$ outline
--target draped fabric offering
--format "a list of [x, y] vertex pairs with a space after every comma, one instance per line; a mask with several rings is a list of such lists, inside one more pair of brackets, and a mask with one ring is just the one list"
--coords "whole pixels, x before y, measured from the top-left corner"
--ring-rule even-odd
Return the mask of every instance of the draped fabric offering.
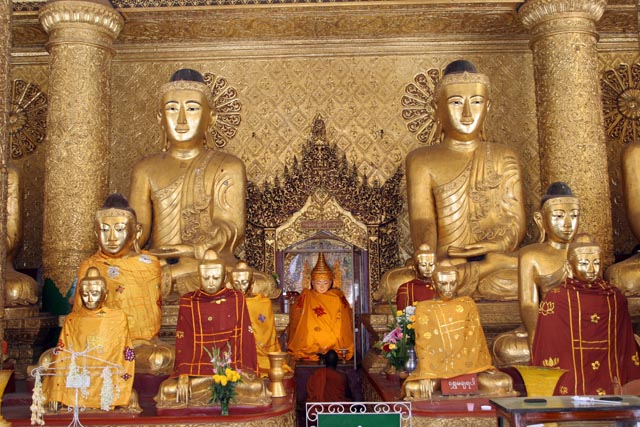
[[409, 380], [449, 378], [465, 374], [482, 372], [492, 368], [490, 356], [482, 327], [480, 323], [478, 310], [474, 301], [469, 297], [460, 297], [449, 301], [422, 301], [417, 304], [415, 313], [416, 353], [419, 360], [418, 369], [409, 376]]
[[268, 373], [270, 366], [268, 355], [269, 352], [281, 352], [280, 344], [277, 339], [277, 335], [275, 325], [275, 318], [272, 304], [272, 300], [260, 295], [255, 296], [246, 298], [246, 301], [250, 317], [257, 348], [258, 363], [261, 374]]
[[320, 293], [312, 289], [305, 289], [295, 301], [291, 310], [288, 350], [296, 359], [303, 359], [318, 360], [318, 353], [326, 353], [329, 349], [338, 350], [344, 348], [348, 349], [347, 359], [352, 359], [354, 352], [354, 333], [352, 319], [352, 310], [342, 291], [335, 289], [330, 289], [325, 293]]
[[402, 310], [406, 307], [412, 305], [416, 302], [434, 299], [436, 292], [433, 284], [430, 278], [426, 281], [419, 279], [415, 279], [403, 284], [398, 289], [396, 297], [397, 310]]
[[258, 370], [256, 346], [249, 315], [244, 295], [238, 291], [225, 288], [215, 294], [211, 295], [198, 290], [186, 294], [181, 298], [176, 331], [176, 356], [173, 377], [185, 374], [192, 376], [203, 376], [214, 375], [210, 352], [215, 347], [220, 349], [222, 355], [227, 349], [227, 342], [231, 348], [231, 368], [245, 370], [257, 374]]
[[306, 401], [311, 402], [343, 402], [349, 400], [347, 397], [347, 379], [344, 373], [339, 372], [335, 369], [323, 367], [316, 370], [308, 379], [306, 387], [307, 394]]
[[[131, 339], [128, 332], [127, 317], [123, 311], [104, 307], [96, 310], [89, 310], [83, 307], [66, 316], [57, 347], [74, 352], [89, 350], [85, 355], [77, 356], [72, 364], [72, 355], [65, 351], [60, 351], [54, 358], [50, 366], [57, 374], [53, 376], [45, 375], [43, 382], [43, 393], [49, 401], [58, 401], [67, 406], [83, 406], [89, 408], [101, 408], [101, 395], [105, 378], [102, 377], [105, 367], [109, 368], [107, 381], [112, 381], [113, 388], [107, 385], [106, 390], [111, 389], [114, 399], [111, 406], [128, 406], [134, 379], [135, 358]], [[86, 394], [80, 389], [72, 387], [86, 384]], [[79, 400], [76, 404], [76, 391]], [[89, 376], [88, 384], [85, 373]], [[69, 376], [70, 371], [74, 372]]]
[[[110, 308], [123, 310], [127, 315], [130, 335], [133, 340], [140, 339], [150, 340], [158, 335], [161, 325], [161, 280], [162, 268], [157, 258], [145, 252], [134, 256], [116, 258], [107, 256], [99, 251], [81, 263], [78, 274], [79, 279], [83, 278], [90, 267], [96, 267], [99, 271], [101, 276], [106, 280], [109, 293], [105, 305]], [[74, 311], [82, 307], [82, 302], [78, 291], [74, 303]]]
[[612, 394], [614, 377], [617, 377], [621, 385], [640, 377], [640, 360], [634, 336], [626, 299], [619, 290], [601, 279], [588, 284], [568, 277], [563, 285], [549, 291], [540, 305], [532, 352], [532, 365], [539, 366], [558, 367], [569, 370], [560, 379], [556, 387], [555, 395], [581, 395]]

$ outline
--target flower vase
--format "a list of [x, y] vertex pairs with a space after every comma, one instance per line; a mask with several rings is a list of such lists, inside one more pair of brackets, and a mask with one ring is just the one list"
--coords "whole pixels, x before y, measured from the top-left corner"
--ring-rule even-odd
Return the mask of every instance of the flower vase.
[[229, 414], [229, 407], [230, 399], [226, 398], [222, 399], [221, 399], [220, 403], [221, 407], [221, 415], [224, 416], [228, 416]]
[[[13, 372], [13, 370], [0, 370], [0, 405], [1, 407], [3, 394]], [[2, 416], [0, 411], [0, 427], [7, 427], [11, 426], [11, 423], [5, 420]]]
[[284, 377], [285, 373], [283, 365], [287, 353], [283, 352], [269, 352], [268, 355], [270, 363], [269, 377], [270, 381], [269, 388], [272, 393], [272, 397], [282, 397], [286, 396], [286, 391], [282, 381]]

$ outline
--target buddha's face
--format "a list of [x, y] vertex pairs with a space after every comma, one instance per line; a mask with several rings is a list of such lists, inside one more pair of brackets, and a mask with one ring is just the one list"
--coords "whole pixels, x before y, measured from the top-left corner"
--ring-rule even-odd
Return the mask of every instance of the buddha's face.
[[559, 243], [568, 243], [572, 241], [578, 229], [579, 213], [579, 205], [573, 202], [559, 203], [548, 202], [543, 206], [542, 213], [542, 225], [550, 240]]
[[96, 221], [96, 233], [98, 237], [100, 249], [106, 255], [114, 257], [119, 257], [127, 254], [131, 252], [134, 241], [136, 237], [136, 223], [132, 218], [123, 215], [121, 216], [113, 216], [103, 217]]
[[470, 83], [452, 83], [445, 86], [442, 90], [437, 102], [438, 114], [442, 127], [443, 132], [448, 136], [461, 141], [468, 141], [477, 138], [480, 132], [488, 110], [488, 91], [485, 84], [469, 82]]
[[454, 271], [445, 271], [436, 273], [435, 279], [437, 291], [439, 296], [441, 300], [445, 301], [449, 301], [455, 297], [458, 284], [457, 281], [457, 273]]
[[429, 278], [431, 277], [435, 268], [435, 254], [431, 253], [426, 254], [421, 254], [417, 256], [416, 263], [416, 267], [418, 271], [420, 277]]
[[214, 294], [223, 288], [225, 276], [225, 269], [223, 264], [204, 264], [199, 266], [201, 289], [204, 292], [208, 294]]
[[84, 307], [90, 310], [95, 310], [101, 308], [107, 296], [106, 284], [100, 280], [83, 280], [80, 285], [80, 295]]
[[250, 271], [235, 271], [231, 273], [231, 278], [234, 289], [238, 290], [244, 294], [247, 294], [251, 284], [252, 279], [252, 275]]
[[574, 251], [570, 254], [569, 261], [575, 278], [581, 281], [590, 283], [598, 278], [600, 269], [601, 256], [599, 248], [596, 247], [592, 248], [587, 248]]
[[169, 140], [176, 143], [191, 141], [195, 140], [200, 141], [204, 139], [211, 117], [211, 112], [206, 97], [200, 92], [196, 90], [180, 89], [174, 89], [166, 92], [163, 96], [161, 101], [160, 122]]
[[332, 279], [331, 278], [327, 278], [321, 277], [323, 278], [312, 278], [311, 283], [312, 286], [314, 290], [322, 294], [327, 292], [331, 287], [332, 283]]

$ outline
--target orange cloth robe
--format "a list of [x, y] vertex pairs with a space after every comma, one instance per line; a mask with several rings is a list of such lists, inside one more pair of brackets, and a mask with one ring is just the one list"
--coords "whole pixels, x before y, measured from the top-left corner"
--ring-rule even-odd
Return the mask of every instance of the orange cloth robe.
[[[161, 280], [162, 268], [157, 258], [145, 252], [133, 256], [118, 258], [108, 257], [99, 251], [81, 263], [78, 274], [78, 278], [83, 278], [90, 267], [96, 267], [107, 282], [109, 293], [105, 305], [110, 308], [123, 310], [128, 318], [130, 334], [133, 340], [140, 339], [150, 340], [158, 335], [161, 325]], [[77, 291], [74, 303], [74, 310], [83, 304]]]
[[555, 395], [592, 395], [613, 393], [613, 377], [617, 377], [621, 386], [632, 380], [640, 379], [640, 360], [637, 345], [635, 341], [626, 297], [621, 293], [619, 289], [600, 279], [590, 284], [568, 278], [564, 284], [547, 292], [540, 306], [532, 350], [532, 365], [539, 366], [558, 367], [569, 370], [560, 379], [556, 387]]
[[[113, 401], [113, 406], [128, 406], [134, 379], [135, 358], [131, 339], [128, 333], [127, 318], [123, 311], [110, 309], [105, 307], [97, 310], [89, 310], [83, 307], [66, 316], [57, 347], [77, 352], [93, 348], [87, 355], [89, 357], [78, 356], [74, 364], [82, 371], [85, 365], [90, 376], [90, 383], [87, 397], [78, 392], [78, 405], [93, 408], [101, 408], [101, 393], [103, 382], [102, 373], [105, 366], [119, 365], [120, 369], [111, 366], [110, 372], [115, 390], [119, 388], [119, 396]], [[55, 376], [45, 375], [43, 379], [43, 393], [47, 401], [57, 401], [69, 406], [76, 406], [76, 389], [65, 387], [71, 361], [71, 354], [62, 351], [54, 356], [51, 367], [57, 372]]]
[[306, 401], [311, 402], [343, 402], [348, 400], [346, 394], [348, 384], [346, 375], [334, 369], [324, 367], [316, 370], [308, 379], [306, 387], [307, 394]]
[[419, 279], [415, 279], [401, 285], [397, 290], [396, 297], [397, 310], [402, 310], [406, 307], [411, 305], [415, 302], [429, 300], [433, 300], [436, 294], [434, 286], [430, 278], [426, 281]]
[[257, 375], [258, 370], [256, 346], [244, 294], [238, 291], [224, 288], [215, 294], [211, 295], [198, 290], [186, 294], [181, 297], [176, 330], [176, 354], [173, 377], [185, 374], [192, 376], [202, 376], [213, 375], [213, 367], [209, 353], [214, 347], [220, 349], [221, 355], [227, 350], [227, 342], [231, 347], [231, 367], [235, 369], [248, 370]]
[[348, 350], [347, 359], [352, 359], [354, 352], [354, 332], [352, 320], [352, 310], [342, 291], [335, 289], [330, 289], [323, 294], [311, 289], [305, 289], [294, 303], [291, 312], [288, 346], [288, 351], [297, 359], [303, 359], [318, 360], [318, 353], [325, 353], [331, 349], [338, 350], [344, 348]]
[[260, 295], [251, 297], [247, 297], [246, 301], [250, 317], [257, 348], [258, 365], [261, 373], [268, 373], [270, 366], [268, 355], [269, 352], [281, 352], [281, 346], [277, 339], [277, 335], [275, 325], [275, 318], [272, 304], [272, 300]]
[[459, 375], [482, 372], [492, 368], [490, 355], [483, 330], [479, 318], [479, 313], [475, 302], [469, 297], [460, 297], [449, 301], [422, 301], [417, 304], [415, 315], [416, 354], [419, 360], [418, 367], [409, 377], [410, 380], [451, 378]]

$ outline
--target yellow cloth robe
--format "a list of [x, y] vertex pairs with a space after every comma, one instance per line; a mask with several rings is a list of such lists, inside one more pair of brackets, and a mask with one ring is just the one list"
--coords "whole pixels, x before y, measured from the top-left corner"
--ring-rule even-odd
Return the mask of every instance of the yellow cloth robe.
[[337, 351], [345, 347], [348, 351], [346, 358], [351, 359], [354, 353], [354, 333], [352, 319], [352, 310], [342, 291], [335, 289], [330, 289], [325, 293], [320, 293], [312, 289], [305, 289], [296, 300], [292, 307], [288, 343], [288, 352], [298, 359], [318, 360], [318, 353], [326, 353], [330, 348]]
[[[109, 373], [113, 383], [114, 400], [112, 406], [127, 406], [130, 399], [134, 377], [135, 360], [131, 338], [128, 332], [127, 317], [122, 310], [114, 310], [104, 307], [97, 310], [89, 310], [83, 307], [79, 310], [75, 310], [67, 316], [56, 347], [78, 352], [93, 348], [86, 356], [76, 356], [75, 364], [82, 374], [85, 365], [91, 380], [85, 397], [78, 389], [78, 405], [90, 408], [100, 408], [103, 382], [103, 367], [109, 367]], [[69, 406], [76, 406], [76, 388], [67, 388], [67, 379], [71, 362], [71, 354], [61, 350], [53, 359], [51, 366], [56, 372], [55, 376], [46, 375], [43, 379], [43, 393], [47, 402], [57, 401]], [[124, 370], [120, 371], [114, 365], [119, 365]]]
[[481, 324], [476, 304], [470, 297], [460, 297], [449, 301], [422, 301], [417, 303], [415, 315], [417, 319], [415, 323], [416, 343], [415, 347], [417, 356], [419, 360], [418, 369], [410, 375], [409, 380], [451, 378], [459, 375], [482, 372], [492, 368], [490, 356]]
[[[119, 258], [109, 257], [99, 251], [81, 263], [77, 278], [82, 279], [90, 267], [96, 267], [99, 271], [101, 276], [105, 278], [109, 292], [105, 305], [110, 308], [123, 310], [127, 314], [130, 334], [133, 340], [140, 339], [150, 340], [158, 335], [161, 325], [161, 280], [162, 268], [157, 258], [145, 252], [132, 256]], [[77, 291], [74, 303], [74, 311], [82, 306], [82, 302]]]
[[254, 337], [256, 342], [259, 370], [262, 375], [267, 374], [270, 367], [268, 352], [277, 352], [281, 351], [281, 347], [278, 341], [275, 325], [275, 318], [271, 299], [260, 295], [250, 297], [246, 297], [246, 303], [249, 311]]

